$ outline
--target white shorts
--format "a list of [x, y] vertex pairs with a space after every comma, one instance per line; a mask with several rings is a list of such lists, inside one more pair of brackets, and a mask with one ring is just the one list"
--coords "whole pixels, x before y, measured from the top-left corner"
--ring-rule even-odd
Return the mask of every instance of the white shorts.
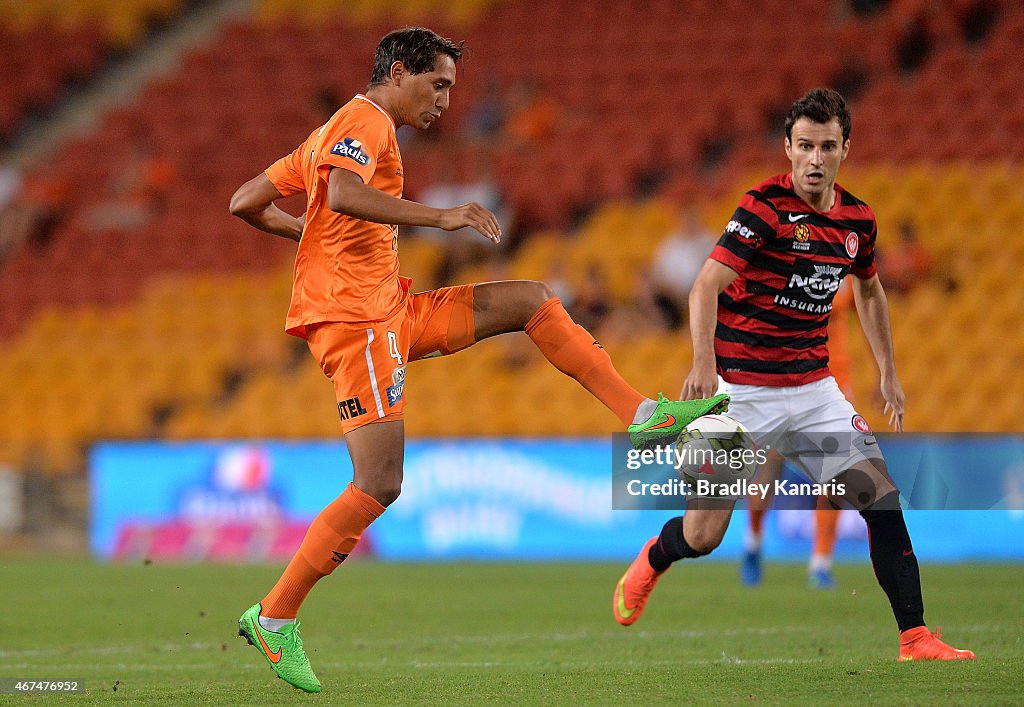
[[729, 394], [731, 399], [728, 415], [743, 424], [751, 433], [759, 447], [775, 449], [795, 465], [813, 482], [823, 484], [862, 461], [883, 458], [877, 442], [869, 426], [843, 394], [832, 376], [805, 385], [785, 387], [731, 384], [720, 378], [718, 392]]

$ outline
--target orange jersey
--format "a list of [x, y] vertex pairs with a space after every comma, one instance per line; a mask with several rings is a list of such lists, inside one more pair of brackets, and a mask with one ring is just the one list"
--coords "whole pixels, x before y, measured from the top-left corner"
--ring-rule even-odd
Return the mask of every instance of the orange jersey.
[[305, 338], [308, 325], [323, 322], [378, 322], [390, 318], [404, 306], [409, 283], [398, 276], [399, 264], [397, 252], [398, 227], [361, 220], [331, 210], [328, 206], [328, 180], [331, 169], [340, 168], [354, 172], [367, 184], [394, 197], [402, 197], [404, 181], [401, 157], [392, 119], [381, 107], [363, 95], [357, 95], [307, 138], [297, 149], [268, 168], [265, 173], [280, 193], [287, 196], [303, 191], [307, 194], [306, 220], [295, 261], [291, 301], [286, 323], [287, 332]]

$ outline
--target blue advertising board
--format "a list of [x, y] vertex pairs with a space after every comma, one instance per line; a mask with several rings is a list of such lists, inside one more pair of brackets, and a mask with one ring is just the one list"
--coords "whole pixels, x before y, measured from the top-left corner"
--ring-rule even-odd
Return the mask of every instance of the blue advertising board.
[[[477, 439], [415, 440], [408, 442], [402, 495], [366, 534], [360, 549], [387, 560], [627, 560], [678, 511], [612, 510], [611, 439]], [[91, 454], [92, 519], [91, 548], [96, 556], [109, 559], [147, 557], [186, 561], [279, 561], [292, 555], [312, 517], [344, 490], [353, 473], [343, 442], [294, 442], [102, 443]], [[1024, 505], [1003, 498], [981, 510], [909, 510], [906, 517], [918, 554], [924, 561], [1024, 560]], [[882, 442], [892, 467], [907, 468], [912, 489], [917, 478], [935, 476], [920, 459], [932, 454], [940, 468], [962, 474], [966, 458], [1003, 470], [1024, 464], [1024, 446], [1018, 438], [916, 438], [910, 435]], [[771, 557], [794, 560], [807, 559], [814, 513], [806, 507], [784, 508], [768, 516], [764, 548]], [[858, 514], [847, 510], [840, 521], [837, 558], [867, 560], [866, 532]], [[745, 521], [738, 515], [714, 558], [735, 558], [741, 553]]]

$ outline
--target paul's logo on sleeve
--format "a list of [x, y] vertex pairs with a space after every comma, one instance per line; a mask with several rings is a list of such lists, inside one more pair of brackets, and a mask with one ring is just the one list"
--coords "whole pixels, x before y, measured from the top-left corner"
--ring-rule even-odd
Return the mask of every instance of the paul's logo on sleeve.
[[347, 157], [355, 161], [362, 166], [367, 166], [370, 162], [370, 157], [363, 149], [362, 142], [346, 136], [343, 141], [337, 143], [330, 152], [333, 154]]

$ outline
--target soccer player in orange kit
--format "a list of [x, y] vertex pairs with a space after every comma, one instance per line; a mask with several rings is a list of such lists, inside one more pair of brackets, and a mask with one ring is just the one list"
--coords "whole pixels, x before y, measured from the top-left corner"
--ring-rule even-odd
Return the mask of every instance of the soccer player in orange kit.
[[[575, 379], [627, 424], [633, 445], [676, 436], [693, 418], [727, 409], [728, 395], [685, 402], [647, 399], [620, 377], [606, 352], [584, 328], [574, 323], [548, 285], [532, 281], [508, 281], [456, 286], [411, 294], [409, 278], [400, 277], [397, 250], [399, 226], [426, 226], [451, 231], [467, 227], [498, 243], [501, 229], [493, 214], [475, 202], [443, 210], [403, 199], [403, 166], [395, 130], [404, 125], [426, 130], [447, 108], [463, 47], [422, 27], [391, 31], [378, 45], [368, 90], [354, 97], [291, 153], [239, 188], [231, 200], [231, 212], [262, 231], [299, 241], [286, 331], [304, 339], [334, 387], [341, 421], [354, 471], [352, 483], [314, 519], [300, 547], [272, 591], [239, 618], [239, 633], [259, 650], [281, 678], [309, 693], [322, 689], [303, 649], [296, 619], [298, 609], [315, 583], [342, 564], [365, 530], [399, 495], [403, 476], [405, 380], [407, 362], [458, 351], [490, 336], [523, 330], [555, 367]], [[277, 199], [304, 191], [308, 197], [304, 217], [295, 218], [273, 205]]]

